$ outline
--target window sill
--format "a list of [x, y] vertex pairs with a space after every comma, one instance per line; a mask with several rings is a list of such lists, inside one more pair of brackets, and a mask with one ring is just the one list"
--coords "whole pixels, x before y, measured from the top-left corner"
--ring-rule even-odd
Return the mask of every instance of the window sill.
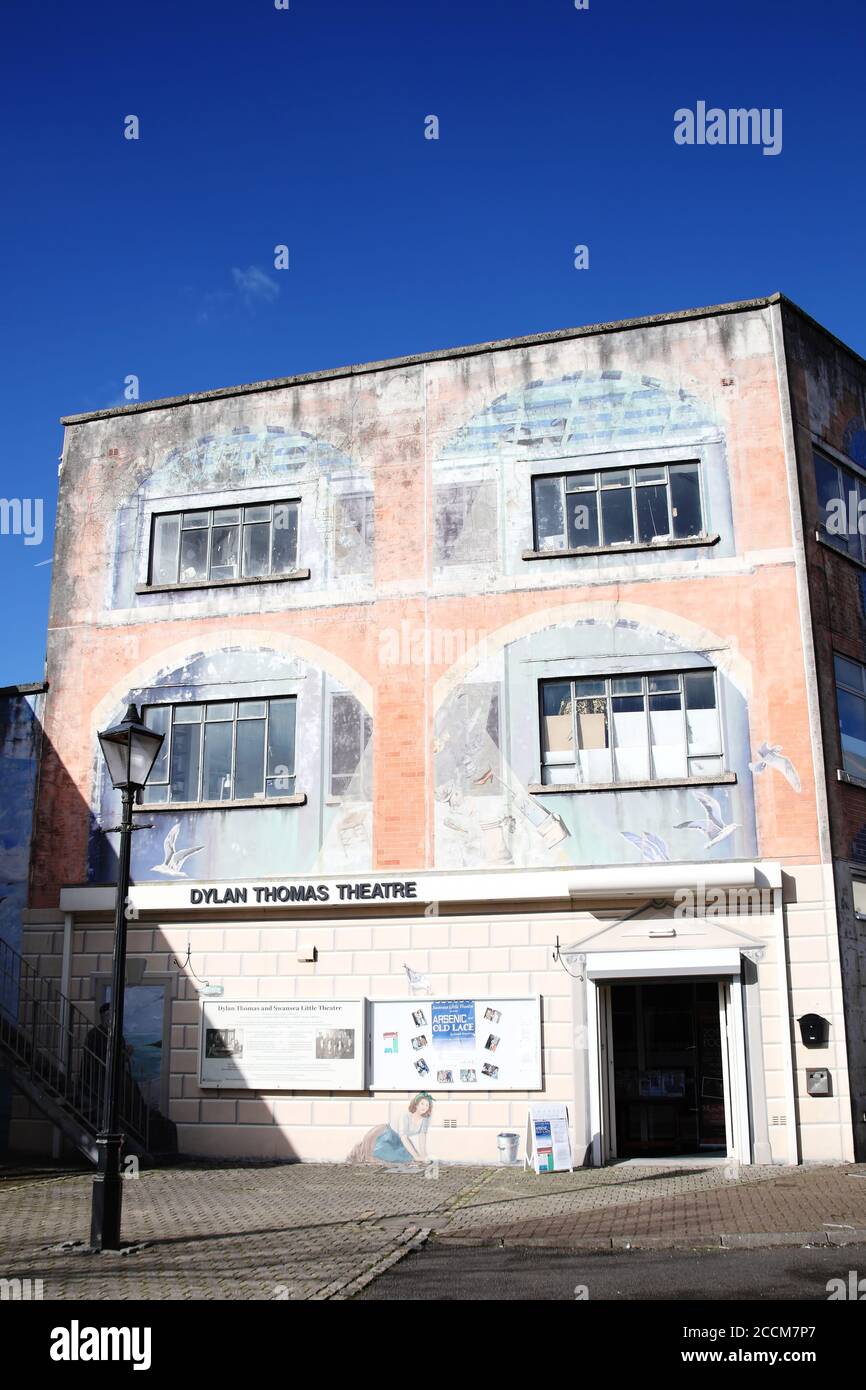
[[720, 539], [720, 534], [707, 534], [695, 537], [655, 542], [628, 543], [623, 545], [580, 547], [553, 551], [526, 550], [522, 551], [522, 559], [526, 561], [597, 555], [610, 555], [627, 554], [640, 551], [658, 551], [716, 545]]
[[208, 580], [201, 580], [157, 585], [145, 584], [136, 586], [135, 594], [168, 593], [182, 591], [217, 588], [269, 584], [310, 579], [311, 572], [309, 568], [297, 568], [292, 571], [277, 575]]
[[654, 779], [630, 782], [615, 782], [595, 784], [577, 783], [545, 784], [530, 784], [527, 788], [528, 794], [535, 795], [568, 793], [626, 791], [641, 789], [657, 789], [674, 787], [705, 786], [732, 784], [737, 783], [737, 774], [730, 772], [720, 774], [696, 777], [688, 777], [665, 779]]
[[142, 814], [212, 810], [232, 810], [305, 805], [307, 801], [307, 793], [297, 793], [288, 796], [237, 800], [186, 802], [145, 802], [137, 804], [134, 809], [138, 813]]
[[854, 786], [862, 789], [866, 789], [866, 779], [860, 778], [841, 769], [837, 769], [836, 775], [839, 782]]

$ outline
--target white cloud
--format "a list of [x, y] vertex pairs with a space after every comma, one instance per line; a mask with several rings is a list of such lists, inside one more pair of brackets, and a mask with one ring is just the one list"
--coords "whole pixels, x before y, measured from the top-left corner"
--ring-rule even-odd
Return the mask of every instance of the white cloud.
[[250, 266], [245, 271], [234, 266], [231, 273], [237, 290], [246, 306], [253, 307], [257, 304], [273, 302], [279, 294], [279, 285], [257, 266]]

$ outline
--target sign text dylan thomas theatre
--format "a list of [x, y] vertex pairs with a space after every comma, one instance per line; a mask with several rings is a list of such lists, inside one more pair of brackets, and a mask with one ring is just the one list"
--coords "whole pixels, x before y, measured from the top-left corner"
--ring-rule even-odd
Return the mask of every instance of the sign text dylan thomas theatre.
[[316, 902], [390, 899], [417, 900], [417, 883], [413, 881], [377, 881], [373, 882], [338, 883], [334, 885], [319, 884], [244, 886], [218, 888], [190, 888], [190, 901], [192, 905], [209, 904], [250, 903], [254, 904], [318, 901]]

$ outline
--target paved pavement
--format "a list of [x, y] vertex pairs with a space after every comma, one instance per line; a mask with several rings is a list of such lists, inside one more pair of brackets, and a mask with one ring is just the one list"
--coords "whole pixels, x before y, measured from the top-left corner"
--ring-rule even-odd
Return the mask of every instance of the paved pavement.
[[850, 1246], [843, 1250], [823, 1247], [685, 1251], [645, 1250], [596, 1252], [470, 1247], [457, 1249], [436, 1243], [409, 1255], [357, 1294], [357, 1301], [627, 1301], [631, 1300], [692, 1302], [745, 1301], [828, 1301], [828, 1281], [841, 1278], [845, 1289], [849, 1290], [851, 1268], [866, 1282], [866, 1245]]
[[740, 1243], [840, 1244], [866, 1240], [866, 1165], [807, 1169], [749, 1168], [740, 1170], [697, 1163], [692, 1167], [617, 1167], [540, 1176], [517, 1169], [479, 1169], [438, 1165], [423, 1173], [329, 1165], [183, 1166], [144, 1172], [125, 1183], [123, 1232], [128, 1243], [144, 1247], [128, 1255], [85, 1253], [92, 1179], [86, 1174], [31, 1180], [14, 1174], [0, 1184], [0, 1278], [43, 1278], [46, 1299], [346, 1299], [426, 1241], [448, 1254], [476, 1245], [605, 1249], [671, 1243], [686, 1247]]
[[446, 1228], [437, 1228], [438, 1237], [454, 1242], [592, 1248], [633, 1245], [769, 1244], [779, 1237], [836, 1243], [866, 1239], [866, 1165], [786, 1168], [775, 1166], [702, 1166], [698, 1162], [692, 1167], [640, 1167], [623, 1164], [604, 1169], [540, 1176], [515, 1169], [493, 1169], [478, 1190], [464, 1195]]

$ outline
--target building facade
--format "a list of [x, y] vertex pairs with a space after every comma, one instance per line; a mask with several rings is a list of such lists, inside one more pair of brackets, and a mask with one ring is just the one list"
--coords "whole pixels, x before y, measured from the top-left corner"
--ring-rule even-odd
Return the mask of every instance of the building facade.
[[[828, 525], [828, 498], [866, 485], [865, 364], [781, 297], [467, 348], [71, 417], [65, 423], [49, 644], [45, 728], [24, 945], [27, 958], [95, 1018], [110, 977], [118, 809], [95, 738], [134, 701], [166, 740], [136, 816], [125, 1029], [146, 1102], [173, 1119], [185, 1154], [338, 1160], [376, 1152], [365, 1138], [384, 1125], [411, 1137], [414, 1092], [430, 1093], [427, 1154], [448, 1161], [496, 1161], [501, 1132], [524, 1133], [530, 1105], [566, 1105], [576, 1162], [675, 1154], [717, 1155], [745, 1163], [850, 1159], [866, 1145], [862, 898], [866, 883], [866, 703], [865, 553]], [[50, 1127], [22, 1103], [14, 1133], [20, 1147], [42, 1147]]]

